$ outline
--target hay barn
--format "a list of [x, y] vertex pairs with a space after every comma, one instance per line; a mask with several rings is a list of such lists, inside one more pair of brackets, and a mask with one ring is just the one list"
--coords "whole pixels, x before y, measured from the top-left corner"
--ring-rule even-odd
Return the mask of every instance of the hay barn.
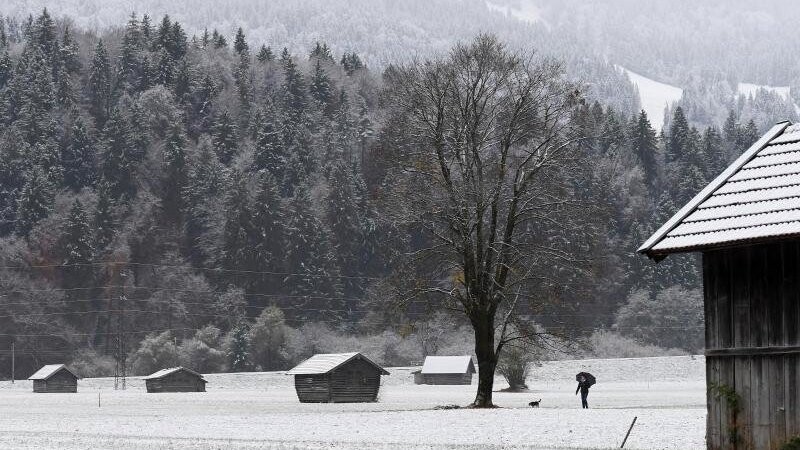
[[380, 377], [390, 373], [358, 352], [337, 354], [318, 354], [313, 356], [286, 373], [294, 376], [295, 388], [300, 402], [307, 403], [375, 402], [380, 388]]
[[430, 356], [426, 357], [421, 370], [414, 372], [414, 380], [415, 384], [443, 385], [471, 385], [473, 373], [477, 373], [471, 356], [466, 355], [464, 356]]
[[201, 374], [189, 369], [182, 367], [163, 369], [143, 378], [146, 383], [146, 389], [148, 393], [173, 392], [205, 392], [206, 381]]
[[33, 381], [33, 392], [40, 393], [76, 393], [78, 376], [63, 364], [55, 364], [44, 366], [27, 379]]
[[800, 434], [800, 247], [800, 125], [783, 122], [774, 126], [645, 242], [639, 250], [657, 261], [677, 252], [702, 252], [708, 397], [707, 401], [707, 448], [711, 450], [732, 449], [778, 449], [789, 439]]

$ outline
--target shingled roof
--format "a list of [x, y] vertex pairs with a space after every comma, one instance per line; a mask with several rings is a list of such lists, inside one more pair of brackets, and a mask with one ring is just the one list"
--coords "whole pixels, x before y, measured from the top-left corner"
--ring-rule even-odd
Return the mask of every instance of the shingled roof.
[[332, 354], [317, 354], [309, 358], [287, 372], [288, 375], [306, 375], [325, 374], [354, 359], [361, 359], [377, 368], [383, 375], [390, 375], [387, 371], [360, 353], [356, 352]]
[[800, 124], [793, 125], [789, 122], [781, 122], [774, 126], [647, 240], [638, 251], [658, 260], [671, 253], [695, 251], [800, 236]]

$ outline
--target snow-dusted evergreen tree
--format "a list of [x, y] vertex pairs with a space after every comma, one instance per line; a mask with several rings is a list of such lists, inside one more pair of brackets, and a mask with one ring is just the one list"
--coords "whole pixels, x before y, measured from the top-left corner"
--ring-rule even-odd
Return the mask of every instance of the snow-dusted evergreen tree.
[[83, 205], [79, 200], [75, 200], [61, 229], [60, 246], [63, 257], [62, 262], [64, 266], [62, 270], [63, 278], [63, 285], [67, 288], [83, 287], [92, 285], [93, 266], [90, 265], [95, 255], [94, 238], [88, 215]]
[[[286, 251], [285, 236], [285, 222], [279, 187], [274, 177], [267, 170], [259, 173], [257, 190], [253, 204], [252, 230], [250, 237], [254, 250], [255, 271], [277, 273], [282, 272], [284, 257]], [[282, 279], [278, 276], [262, 273], [255, 278], [253, 285], [253, 291], [263, 293], [279, 293]]]
[[186, 140], [180, 127], [174, 127], [170, 133], [163, 152], [164, 174], [162, 186], [162, 205], [165, 215], [169, 220], [176, 221], [181, 215], [184, 209], [183, 195], [183, 191], [187, 185], [188, 173], [186, 150]]
[[242, 28], [240, 26], [237, 30], [234, 41], [234, 45], [233, 48], [235, 53], [240, 56], [245, 54], [249, 54], [249, 47], [246, 41], [246, 38]]
[[51, 210], [54, 198], [53, 186], [41, 167], [35, 166], [27, 171], [25, 175], [25, 182], [20, 193], [18, 202], [17, 211], [16, 230], [17, 234], [27, 237], [31, 231], [39, 221], [46, 217]]
[[234, 172], [231, 176], [231, 187], [224, 201], [224, 223], [222, 229], [218, 252], [219, 266], [227, 270], [251, 270], [254, 260], [254, 251], [250, 237], [253, 232], [253, 212], [250, 194], [247, 184], [248, 180], [242, 173]]
[[95, 247], [98, 254], [102, 254], [111, 243], [114, 237], [116, 229], [114, 214], [114, 200], [111, 193], [111, 186], [104, 180], [97, 182], [97, 200], [94, 213], [93, 221], [93, 225], [95, 232]]
[[321, 59], [314, 59], [314, 67], [309, 86], [309, 92], [313, 98], [324, 112], [328, 112], [331, 103], [333, 99], [333, 95], [330, 77], [328, 75], [322, 65]]
[[100, 39], [97, 44], [92, 58], [88, 81], [88, 97], [90, 105], [89, 111], [95, 119], [98, 128], [102, 128], [108, 116], [111, 103], [111, 69], [108, 54], [102, 39]]
[[64, 172], [64, 185], [69, 188], [77, 192], [86, 187], [92, 186], [96, 180], [97, 172], [96, 151], [93, 140], [82, 118], [77, 116], [70, 130], [69, 141], [62, 151], [61, 158], [61, 162]]
[[648, 187], [649, 187], [653, 193], [658, 185], [658, 173], [659, 157], [658, 142], [655, 131], [651, 125], [646, 113], [643, 109], [639, 114], [634, 124], [629, 132], [631, 144], [635, 155], [637, 156], [643, 167]]
[[281, 131], [277, 119], [274, 108], [268, 106], [261, 114], [261, 119], [256, 125], [256, 132], [254, 146], [253, 169], [256, 171], [267, 170], [276, 180], [282, 180], [286, 169], [287, 161], [287, 153]]
[[220, 161], [224, 164], [229, 164], [238, 150], [237, 126], [226, 109], [216, 119], [212, 129], [212, 140], [215, 152]]
[[191, 163], [188, 173], [187, 184], [183, 192], [185, 211], [185, 217], [184, 222], [187, 253], [191, 261], [200, 266], [205, 265], [213, 253], [208, 247], [211, 232], [214, 227], [212, 221], [218, 208], [217, 202], [221, 191], [225, 188], [225, 174], [211, 146], [204, 141], [200, 146], [195, 160]]
[[[318, 309], [341, 309], [342, 305], [341, 299], [335, 298], [340, 296], [342, 291], [339, 277], [339, 270], [330, 243], [330, 232], [319, 218], [314, 214], [308, 188], [305, 184], [301, 184], [294, 190], [294, 195], [289, 204], [289, 214], [286, 228], [287, 236], [287, 246], [286, 257], [287, 271], [291, 274], [286, 281], [292, 295], [296, 296], [297, 305], [316, 305], [326, 307]], [[309, 311], [308, 316], [314, 315]]]
[[115, 200], [124, 199], [132, 199], [136, 194], [135, 167], [135, 155], [136, 151], [128, 122], [119, 109], [114, 109], [111, 113], [105, 126], [103, 133], [104, 138], [101, 156], [101, 173], [104, 179], [109, 185], [111, 195]]
[[274, 55], [270, 47], [262, 44], [257, 55], [257, 59], [261, 64], [274, 60]]

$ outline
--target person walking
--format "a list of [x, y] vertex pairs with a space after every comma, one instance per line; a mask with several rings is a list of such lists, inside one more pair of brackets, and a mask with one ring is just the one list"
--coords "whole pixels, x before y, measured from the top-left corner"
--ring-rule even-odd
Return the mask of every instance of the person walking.
[[588, 381], [586, 377], [580, 374], [577, 381], [579, 382], [576, 391], [576, 396], [580, 390], [581, 397], [582, 407], [584, 410], [589, 408], [587, 399], [589, 391], [589, 389], [592, 384]]

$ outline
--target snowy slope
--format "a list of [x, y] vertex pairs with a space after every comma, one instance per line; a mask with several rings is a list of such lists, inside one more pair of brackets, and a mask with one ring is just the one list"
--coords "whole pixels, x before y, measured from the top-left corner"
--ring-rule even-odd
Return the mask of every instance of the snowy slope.
[[656, 81], [631, 71], [620, 66], [617, 66], [626, 74], [633, 84], [637, 86], [639, 93], [642, 107], [647, 114], [653, 127], [660, 131], [664, 122], [664, 111], [665, 107], [681, 99], [683, 92], [681, 88]]
[[797, 114], [800, 115], [800, 106], [792, 100], [789, 86], [776, 86], [762, 85], [750, 83], [739, 83], [737, 87], [737, 95], [743, 95], [747, 97], [754, 96], [759, 89], [763, 89], [779, 95], [783, 98], [791, 101]]
[[[207, 375], [207, 393], [146, 394], [140, 377], [129, 380], [127, 391], [113, 391], [113, 379], [80, 379], [78, 394], [32, 394], [30, 382], [0, 382], [0, 448], [53, 448], [68, 449], [103, 448], [136, 449], [184, 448], [281, 449], [463, 449], [617, 449], [634, 415], [639, 420], [625, 448], [699, 450], [704, 448], [705, 416], [704, 358], [679, 357], [547, 362], [533, 370], [529, 381], [532, 391], [524, 394], [494, 393], [494, 400], [501, 408], [490, 410], [434, 410], [434, 406], [450, 404], [466, 405], [473, 399], [475, 386], [414, 386], [410, 368], [389, 368], [390, 376], [384, 377], [378, 403], [359, 404], [302, 404], [297, 401], [291, 377], [282, 372]], [[589, 370], [599, 378], [588, 399], [593, 409], [581, 410], [575, 392], [575, 372]], [[526, 404], [533, 399], [541, 399], [541, 409], [531, 409]], [[496, 389], [507, 387], [499, 380]]]

